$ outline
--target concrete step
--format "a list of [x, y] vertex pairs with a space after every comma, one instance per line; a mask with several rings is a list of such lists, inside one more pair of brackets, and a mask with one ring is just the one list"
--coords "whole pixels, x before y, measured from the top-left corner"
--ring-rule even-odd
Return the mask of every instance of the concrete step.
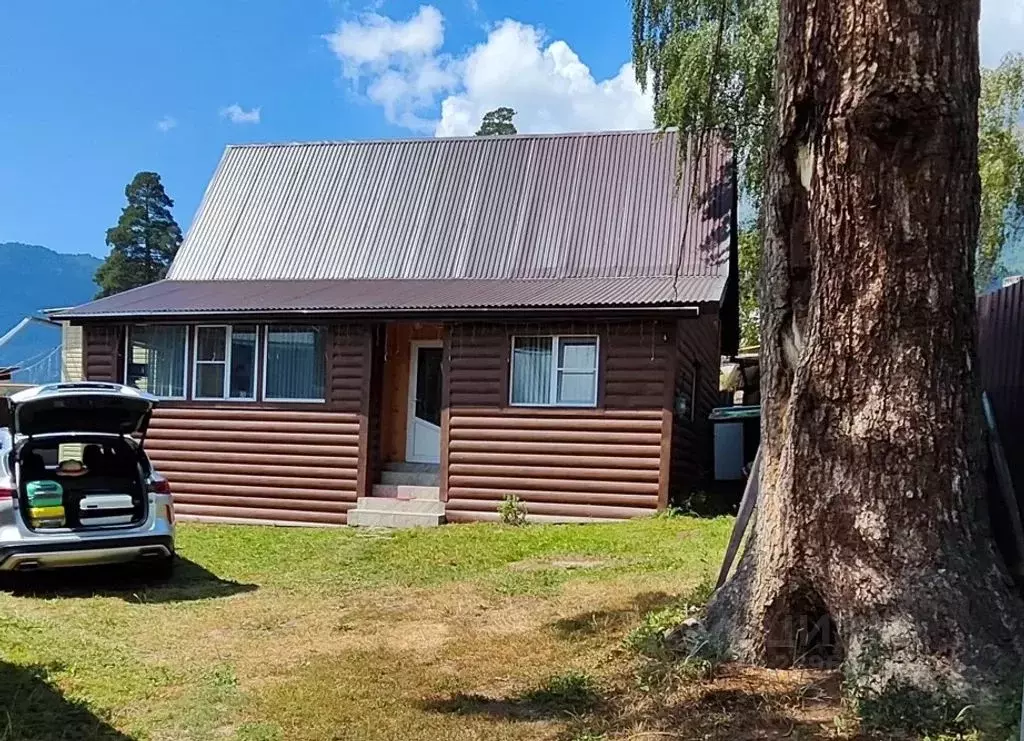
[[436, 501], [440, 501], [440, 490], [438, 486], [418, 486], [377, 484], [373, 486], [372, 497], [377, 498], [418, 499]]
[[439, 486], [440, 477], [438, 471], [428, 472], [419, 472], [393, 471], [385, 470], [381, 472], [380, 483], [387, 485], [395, 485], [425, 487], [435, 487]]
[[432, 463], [398, 462], [388, 462], [383, 465], [382, 470], [387, 471], [414, 473], [437, 473], [440, 465]]
[[422, 514], [445, 515], [445, 505], [442, 501], [422, 499], [406, 499], [371, 497], [360, 497], [357, 501], [357, 509], [365, 510], [411, 514]]
[[383, 511], [374, 509], [362, 509], [358, 508], [348, 511], [348, 522], [349, 526], [395, 528], [428, 527], [437, 526], [443, 524], [445, 519], [444, 514], [408, 513]]

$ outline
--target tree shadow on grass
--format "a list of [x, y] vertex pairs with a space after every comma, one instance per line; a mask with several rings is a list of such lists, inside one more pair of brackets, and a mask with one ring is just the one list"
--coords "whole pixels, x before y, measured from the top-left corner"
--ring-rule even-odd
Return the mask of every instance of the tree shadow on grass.
[[596, 711], [602, 706], [604, 699], [592, 679], [587, 675], [575, 672], [550, 677], [542, 685], [513, 696], [494, 698], [479, 694], [457, 693], [449, 698], [433, 698], [422, 703], [423, 709], [429, 712], [459, 715], [482, 715], [496, 718], [527, 721], [534, 720], [577, 717]]
[[60, 739], [79, 741], [132, 741], [132, 737], [124, 734], [96, 715], [85, 704], [68, 699], [47, 681], [48, 668], [44, 666], [20, 666], [0, 661], [0, 738], [4, 741], [54, 741]]
[[679, 597], [663, 592], [647, 592], [636, 595], [628, 608], [589, 611], [555, 621], [548, 626], [561, 638], [568, 639], [605, 635], [609, 631], [618, 630], [637, 621], [647, 613], [667, 606], [678, 601]]
[[223, 579], [195, 562], [179, 556], [171, 579], [159, 579], [142, 564], [129, 564], [58, 569], [53, 571], [19, 572], [4, 574], [0, 587], [15, 597], [45, 598], [65, 598], [118, 597], [128, 602], [145, 603], [174, 603], [227, 597], [237, 594], [254, 591], [258, 586]]

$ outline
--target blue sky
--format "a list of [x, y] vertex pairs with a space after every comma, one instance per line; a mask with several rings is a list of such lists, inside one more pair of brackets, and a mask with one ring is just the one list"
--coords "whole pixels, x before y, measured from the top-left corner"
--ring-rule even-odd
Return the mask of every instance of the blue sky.
[[[329, 0], [180, 0], [162, 3], [122, 0], [0, 0], [0, 240], [41, 244], [60, 251], [105, 254], [104, 232], [119, 216], [125, 185], [138, 170], [159, 171], [184, 229], [189, 225], [224, 146], [229, 143], [364, 138], [470, 133], [486, 110], [506, 103], [520, 110], [517, 125], [526, 132], [645, 127], [650, 123], [650, 100], [635, 87], [629, 67], [630, 17], [628, 0], [518, 0], [465, 0], [375, 3], [372, 7]], [[1024, 38], [1024, 0], [984, 0], [982, 31], [983, 59], [990, 64]]]

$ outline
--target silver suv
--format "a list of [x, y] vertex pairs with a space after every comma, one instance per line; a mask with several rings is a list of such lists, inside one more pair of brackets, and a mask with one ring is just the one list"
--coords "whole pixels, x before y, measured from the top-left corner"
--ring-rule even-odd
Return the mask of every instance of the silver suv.
[[[0, 399], [0, 572], [139, 561], [149, 564], [157, 576], [168, 577], [174, 562], [174, 520], [172, 500], [167, 480], [154, 471], [143, 449], [146, 430], [157, 399], [136, 389], [116, 384], [86, 382], [45, 385], [27, 389]], [[41, 509], [30, 508], [30, 486], [32, 491], [47, 490], [59, 506], [45, 510], [61, 514], [48, 520], [35, 519]]]

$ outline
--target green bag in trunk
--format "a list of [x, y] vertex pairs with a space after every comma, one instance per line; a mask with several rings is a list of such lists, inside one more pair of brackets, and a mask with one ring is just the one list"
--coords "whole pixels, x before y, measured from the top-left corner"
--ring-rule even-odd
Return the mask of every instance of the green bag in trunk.
[[26, 494], [30, 508], [51, 507], [63, 507], [63, 487], [55, 481], [45, 480], [29, 482], [26, 486]]

